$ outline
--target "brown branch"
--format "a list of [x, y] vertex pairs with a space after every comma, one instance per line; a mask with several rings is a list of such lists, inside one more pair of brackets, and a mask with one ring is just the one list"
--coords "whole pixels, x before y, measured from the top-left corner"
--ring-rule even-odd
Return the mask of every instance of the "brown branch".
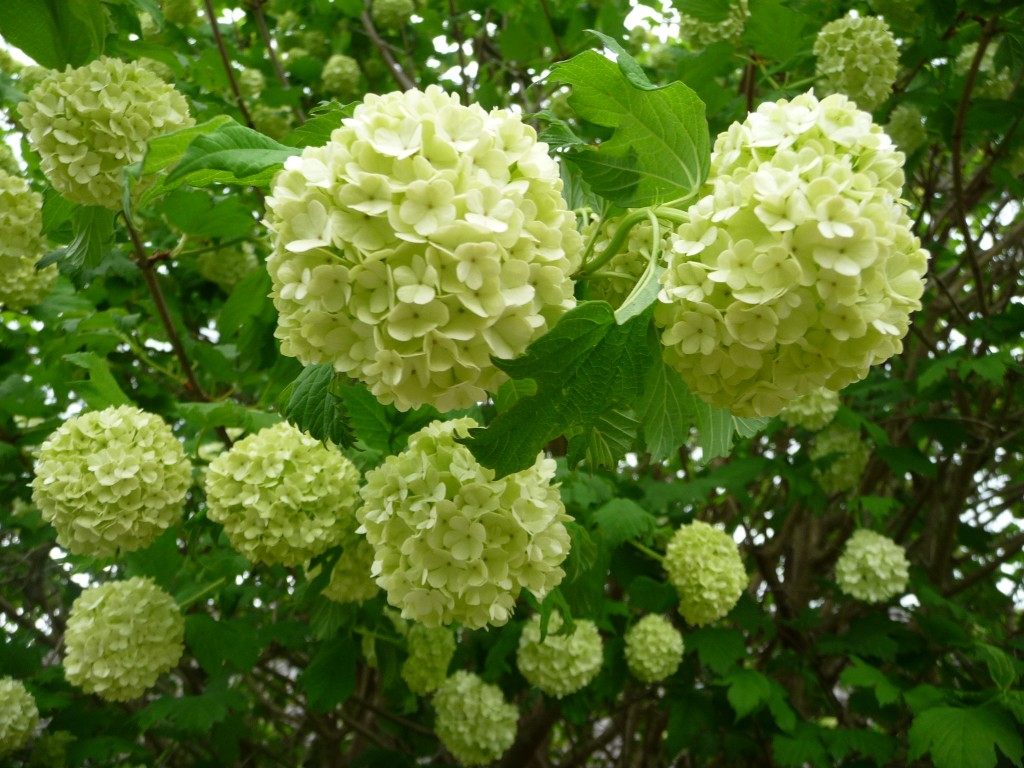
[[[289, 89], [290, 85], [287, 75], [273, 46], [271, 37], [262, 8], [264, 0], [253, 0], [250, 6], [254, 16], [265, 48], [279, 83], [285, 89]], [[292, 109], [300, 123], [305, 122], [306, 116], [300, 105], [294, 105]]]
[[462, 33], [461, 28], [457, 20], [457, 13], [455, 0], [448, 0], [449, 14], [449, 25], [458, 47], [457, 50], [460, 69], [460, 89], [465, 103], [469, 103], [469, 96], [467, 64], [463, 47], [465, 42]]
[[254, 128], [252, 117], [249, 112], [243, 96], [220, 30], [212, 0], [203, 0], [207, 18], [215, 40], [216, 45], [236, 103], [246, 123], [250, 128]]
[[1024, 548], [1024, 531], [1008, 539], [999, 546], [1004, 550], [1003, 554], [996, 557], [976, 569], [959, 581], [947, 587], [943, 592], [944, 597], [951, 597], [974, 586], [987, 578], [1001, 566], [1019, 554]]
[[52, 648], [58, 648], [58, 642], [56, 638], [52, 637], [41, 630], [28, 618], [23, 613], [19, 613], [16, 607], [7, 601], [4, 597], [0, 596], [0, 611], [10, 620], [24, 630], [31, 634], [42, 643]]
[[367, 35], [384, 60], [390, 72], [396, 81], [403, 90], [412, 90], [416, 88], [416, 82], [395, 59], [384, 40], [379, 35], [368, 12], [364, 10], [361, 16], [363, 26]]

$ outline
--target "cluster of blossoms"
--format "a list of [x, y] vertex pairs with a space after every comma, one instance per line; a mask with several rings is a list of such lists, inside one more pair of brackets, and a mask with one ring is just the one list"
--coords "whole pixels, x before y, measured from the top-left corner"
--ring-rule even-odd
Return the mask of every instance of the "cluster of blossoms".
[[893, 110], [885, 127], [885, 131], [889, 135], [900, 150], [909, 155], [925, 144], [928, 139], [924, 123], [924, 116], [917, 108], [902, 103]]
[[540, 453], [532, 467], [496, 480], [492, 469], [480, 466], [467, 447], [456, 442], [478, 424], [473, 419], [465, 418], [445, 422], [435, 421], [410, 437], [407, 449], [366, 474], [366, 484], [359, 490], [364, 503], [356, 512], [362, 531], [376, 552], [372, 571], [393, 606], [400, 608], [403, 616], [431, 627], [458, 621], [471, 629], [506, 624], [521, 590], [527, 589], [540, 599], [560, 583], [565, 573], [561, 567], [571, 544], [564, 522], [568, 519], [554, 478], [556, 462]]
[[21, 748], [29, 741], [39, 721], [39, 712], [34, 698], [21, 681], [8, 677], [0, 678], [0, 758]]
[[28, 99], [17, 105], [32, 145], [40, 154], [43, 171], [56, 190], [69, 200], [86, 205], [97, 205], [117, 210], [121, 208], [122, 168], [142, 158], [149, 138], [195, 124], [184, 96], [141, 64], [107, 57], [101, 57], [80, 68], [51, 73], [28, 94]]
[[253, 107], [251, 114], [255, 128], [262, 133], [278, 140], [284, 137], [293, 129], [293, 112], [286, 108], [275, 107], [262, 103], [258, 103]]
[[409, 20], [416, 9], [415, 0], [372, 0], [370, 10], [375, 25], [384, 30], [393, 31], [401, 29]]
[[526, 623], [521, 634], [517, 654], [517, 667], [527, 681], [548, 695], [558, 698], [577, 692], [594, 680], [600, 670], [603, 660], [603, 643], [596, 624], [591, 620], [577, 619], [575, 631], [569, 634], [556, 634], [564, 623], [559, 613], [551, 612], [547, 636], [541, 642], [541, 617], [535, 614]]
[[820, 486], [829, 494], [844, 492], [857, 487], [860, 482], [862, 474], [870, 458], [870, 447], [862, 441], [859, 434], [855, 431], [839, 425], [834, 425], [816, 436], [809, 452], [811, 459], [816, 460], [831, 456], [826, 467], [816, 467], [813, 474]]
[[58, 276], [57, 266], [51, 265], [40, 270], [35, 267], [43, 251], [42, 226], [42, 196], [31, 189], [27, 181], [9, 173], [5, 170], [0, 170], [0, 242], [0, 308], [18, 310], [38, 304], [51, 290]]
[[158, 416], [131, 406], [117, 406], [72, 417], [62, 424], [40, 447], [33, 482], [33, 499], [44, 519], [56, 528], [58, 543], [71, 553], [104, 557], [144, 548], [180, 518], [192, 479], [191, 465], [169, 426]]
[[866, 375], [870, 367], [901, 351], [911, 312], [919, 308], [927, 259], [900, 200], [904, 159], [881, 128], [841, 94], [819, 100], [811, 93], [765, 105], [716, 139], [708, 185], [702, 197], [687, 210], [689, 221], [678, 226], [654, 319], [661, 328], [665, 358], [700, 398], [743, 417], [776, 415], [787, 402], [822, 387], [838, 390]]
[[324, 445], [286, 422], [281, 422], [239, 441], [211, 462], [206, 472], [205, 485], [209, 519], [222, 524], [233, 547], [252, 561], [295, 567], [341, 543], [350, 528], [360, 473], [348, 458], [338, 451]]
[[[992, 40], [986, 48], [979, 63], [978, 73], [973, 92], [979, 97], [997, 100], [1006, 100], [1014, 90], [1014, 79], [1011, 71], [1008, 67], [996, 68], [995, 56], [1000, 40]], [[966, 76], [978, 52], [978, 43], [974, 42], [965, 45], [954, 61], [954, 70], [958, 76]]]
[[247, 67], [240, 72], [238, 76], [238, 83], [240, 91], [243, 95], [251, 99], [257, 99], [266, 87], [266, 79], [264, 75], [260, 70]]
[[[605, 301], [614, 307], [619, 307], [628, 296], [649, 264], [653, 241], [653, 227], [650, 221], [642, 221], [630, 228], [626, 240], [611, 259], [596, 274], [601, 279], [593, 279], [588, 283], [589, 293], [588, 298]], [[595, 216], [584, 227], [582, 233], [588, 244], [593, 238], [592, 260], [598, 260], [609, 246], [622, 220], [622, 216], [610, 218], [601, 225], [599, 217]], [[666, 253], [671, 246], [672, 227], [662, 226], [660, 232], [662, 241], [659, 248], [660, 260], [664, 263]]]
[[857, 599], [872, 603], [882, 602], [902, 593], [905, 589], [909, 578], [909, 564], [903, 547], [884, 535], [865, 529], [859, 529], [849, 539], [835, 566], [837, 583], [843, 592]]
[[679, 20], [679, 39], [695, 51], [701, 51], [719, 42], [725, 42], [734, 45], [738, 44], [743, 32], [749, 13], [748, 0], [733, 0], [730, 4], [728, 15], [720, 22], [709, 22], [698, 19], [684, 13]]
[[137, 577], [124, 581], [111, 582], [86, 589], [72, 604], [64, 639], [66, 654], [64, 660], [65, 676], [70, 683], [110, 701], [127, 701], [138, 697], [155, 683], [158, 677], [175, 666], [183, 653], [184, 620], [173, 598], [148, 578]]
[[574, 304], [571, 275], [578, 266], [581, 239], [561, 196], [559, 170], [533, 129], [509, 111], [459, 105], [458, 97], [432, 85], [425, 90], [367, 96], [324, 147], [307, 147], [301, 156], [288, 158], [267, 200], [267, 224], [274, 234], [275, 250], [268, 262], [283, 353], [306, 363], [332, 363], [335, 368], [367, 383], [379, 400], [405, 410], [429, 403], [444, 411], [474, 405], [506, 379], [490, 357], [513, 358]]
[[408, 657], [401, 667], [401, 675], [413, 693], [420, 695], [426, 695], [434, 691], [444, 683], [448, 675], [448, 668], [456, 648], [455, 636], [450, 629], [443, 627], [428, 627], [415, 623], [409, 630], [406, 638]]
[[162, 0], [161, 5], [161, 9], [167, 21], [178, 26], [186, 27], [195, 22], [197, 18], [197, 9], [195, 0]]
[[625, 634], [625, 658], [630, 672], [639, 680], [647, 684], [658, 682], [672, 675], [677, 669], [683, 657], [684, 643], [682, 635], [665, 616], [652, 614], [644, 617], [630, 628]]
[[48, 730], [37, 738], [32, 750], [32, 754], [29, 765], [35, 768], [66, 768], [69, 764], [67, 751], [76, 738], [71, 732], [64, 730], [52, 731]]
[[832, 390], [823, 388], [803, 395], [788, 403], [779, 414], [781, 419], [789, 426], [799, 426], [812, 431], [821, 429], [828, 425], [833, 419], [838, 410], [840, 403], [839, 394]]
[[341, 541], [342, 553], [332, 569], [329, 582], [323, 589], [321, 593], [324, 597], [336, 602], [363, 602], [376, 596], [380, 589], [370, 574], [374, 557], [374, 550], [364, 538], [355, 532], [355, 521], [353, 517], [346, 533]]
[[826, 86], [833, 92], [846, 95], [862, 109], [872, 111], [881, 105], [888, 97], [897, 78], [899, 53], [895, 39], [885, 20], [877, 17], [849, 15], [823, 25], [816, 38], [812, 51], [817, 58], [817, 74], [824, 79]]
[[748, 582], [747, 575], [736, 542], [726, 533], [700, 520], [679, 527], [667, 546], [663, 563], [670, 582], [678, 591], [680, 600], [679, 612], [690, 625], [703, 626], [722, 618], [735, 606]]
[[361, 74], [358, 62], [352, 57], [342, 54], [335, 54], [330, 57], [324, 65], [321, 75], [321, 79], [325, 93], [346, 98], [358, 93]]
[[921, 23], [920, 7], [922, 0], [869, 0], [869, 5], [875, 14], [883, 17], [892, 27], [902, 30], [913, 30]]
[[439, 687], [433, 698], [433, 705], [436, 713], [435, 730], [442, 744], [462, 764], [468, 766], [488, 764], [500, 758], [515, 741], [519, 713], [515, 706], [507, 702], [499, 686], [486, 683], [477, 675], [461, 670], [456, 672]]
[[251, 243], [245, 242], [240, 247], [234, 246], [205, 252], [199, 255], [197, 262], [197, 269], [202, 277], [217, 284], [224, 293], [230, 293], [239, 282], [259, 268], [260, 264]]

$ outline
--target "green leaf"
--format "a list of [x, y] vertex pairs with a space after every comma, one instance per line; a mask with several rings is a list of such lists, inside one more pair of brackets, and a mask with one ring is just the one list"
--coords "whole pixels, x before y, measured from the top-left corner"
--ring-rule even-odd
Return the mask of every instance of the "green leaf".
[[342, 125], [343, 119], [352, 115], [358, 102], [343, 106], [337, 103], [333, 103], [324, 108], [320, 108], [310, 115], [309, 119], [284, 137], [282, 143], [292, 147], [321, 146], [326, 144], [330, 139], [332, 132]]
[[629, 602], [631, 606], [648, 612], [663, 613], [672, 609], [678, 604], [679, 598], [678, 593], [674, 587], [663, 580], [656, 580], [641, 574], [628, 583]]
[[693, 396], [675, 371], [666, 364], [660, 361], [651, 366], [644, 389], [644, 393], [638, 405], [646, 448], [654, 461], [661, 461], [672, 456], [687, 439], [696, 414], [696, 409]]
[[218, 678], [211, 683], [203, 693], [197, 696], [163, 697], [156, 699], [138, 714], [139, 724], [147, 729], [160, 722], [165, 721], [184, 731], [199, 734], [208, 734], [213, 725], [223, 721], [231, 710], [242, 711], [248, 706], [246, 696], [240, 691], [227, 688], [226, 678]]
[[339, 391], [347, 412], [349, 423], [356, 436], [366, 447], [386, 454], [394, 451], [396, 447], [392, 444], [395, 428], [390, 417], [391, 413], [386, 405], [381, 404], [373, 394], [362, 384], [342, 385]]
[[[252, 214], [252, 210], [239, 197], [215, 198], [206, 192], [178, 190], [169, 195], [159, 207], [170, 224], [183, 232], [197, 237], [219, 239], [229, 241], [247, 237], [256, 225], [256, 220]], [[241, 248], [239, 243], [232, 247]]]
[[879, 705], [884, 706], [897, 702], [900, 697], [900, 691], [881, 670], [862, 661], [856, 657], [852, 657], [853, 664], [842, 671], [839, 680], [848, 686], [873, 689]]
[[793, 11], [778, 0], [750, 0], [749, 5], [750, 14], [744, 26], [743, 40], [748, 44], [760, 55], [780, 63], [787, 62], [805, 49], [810, 50], [811, 42], [804, 33], [804, 29], [811, 20], [803, 14]]
[[804, 768], [809, 765], [814, 766], [832, 765], [820, 735], [824, 729], [807, 723], [798, 723], [793, 735], [776, 734], [772, 740], [772, 752], [777, 765], [795, 768]]
[[682, 13], [704, 22], [713, 23], [718, 23], [723, 21], [727, 18], [732, 5], [731, 0], [673, 0], [673, 6]]
[[336, 374], [331, 364], [308, 365], [293, 383], [282, 394], [282, 399], [287, 398], [283, 413], [286, 419], [318, 440], [332, 442], [343, 448], [350, 447], [354, 440], [348, 421], [344, 401], [335, 389]]
[[217, 620], [205, 614], [193, 613], [185, 617], [185, 639], [188, 647], [201, 667], [210, 675], [218, 674], [225, 662], [238, 671], [247, 672], [251, 670], [263, 651], [264, 643], [252, 625], [236, 620]]
[[895, 740], [886, 733], [862, 728], [858, 729], [850, 728], [822, 729], [820, 736], [830, 754], [837, 763], [853, 753], [858, 753], [864, 757], [870, 759], [872, 765], [888, 765], [896, 744]]
[[1014, 364], [1013, 358], [1008, 351], [1002, 350], [992, 354], [979, 358], [970, 358], [961, 360], [957, 366], [957, 371], [963, 378], [973, 374], [983, 379], [988, 383], [994, 386], [1000, 385], [1009, 367]]
[[99, 206], [77, 206], [70, 216], [74, 238], [69, 246], [53, 251], [42, 258], [39, 263], [40, 267], [53, 263], [60, 263], [64, 269], [75, 272], [100, 266], [114, 239], [115, 212]]
[[736, 713], [737, 722], [761, 707], [770, 698], [772, 691], [769, 679], [761, 673], [751, 669], [737, 668], [724, 679], [728, 685], [727, 698]]
[[713, 627], [705, 627], [687, 634], [686, 644], [689, 649], [696, 651], [702, 664], [723, 677], [736, 667], [736, 662], [747, 657], [747, 650], [743, 634], [738, 630]]
[[80, 352], [63, 355], [63, 359], [88, 371], [89, 380], [82, 382], [73, 382], [72, 386], [91, 408], [98, 410], [111, 406], [134, 405], [133, 401], [126, 395], [112, 375], [107, 361], [93, 352]]
[[255, 432], [279, 422], [281, 418], [276, 414], [245, 406], [230, 400], [210, 403], [177, 403], [178, 413], [195, 428], [200, 430], [211, 429], [217, 427], [240, 428], [248, 432]]
[[936, 768], [995, 768], [997, 761], [996, 747], [1012, 762], [1019, 767], [1024, 751], [1020, 729], [1007, 713], [992, 703], [981, 706], [966, 708], [945, 706], [929, 709], [916, 716], [909, 731], [910, 758], [916, 759], [929, 752]]
[[593, 425], [570, 438], [568, 445], [567, 460], [570, 465], [574, 465], [585, 458], [589, 468], [594, 469], [601, 467], [614, 469], [618, 464], [634, 446], [640, 423], [628, 412], [613, 410], [598, 419]]
[[[666, 270], [660, 251], [657, 255], [653, 253], [645, 270], [632, 290], [615, 313], [617, 323], [622, 324], [640, 314], [655, 302], [660, 288], [660, 279]], [[656, 247], [660, 247], [660, 240], [655, 240]]]
[[338, 636], [322, 642], [307, 667], [297, 679], [305, 692], [309, 706], [314, 711], [325, 712], [330, 710], [347, 699], [355, 691], [356, 662], [358, 655], [358, 649], [353, 638], [346, 636]]
[[498, 413], [502, 413], [510, 409], [520, 399], [536, 394], [537, 388], [536, 382], [531, 379], [509, 379], [500, 386], [494, 397], [495, 408]]
[[657, 520], [646, 510], [630, 499], [614, 499], [593, 512], [593, 521], [604, 534], [610, 546], [614, 548], [628, 540], [642, 537], [650, 533], [656, 528]]
[[69, 64], [76, 67], [85, 64], [96, 54], [102, 53], [106, 30], [106, 16], [100, 0], [4, 0], [3, 11], [0, 15], [0, 34], [6, 42], [20, 49], [43, 67], [62, 70]]
[[987, 644], [979, 643], [975, 649], [978, 656], [986, 663], [990, 677], [995, 685], [1004, 691], [1008, 691], [1017, 683], [1018, 676], [1014, 666], [1013, 659], [1000, 648]]

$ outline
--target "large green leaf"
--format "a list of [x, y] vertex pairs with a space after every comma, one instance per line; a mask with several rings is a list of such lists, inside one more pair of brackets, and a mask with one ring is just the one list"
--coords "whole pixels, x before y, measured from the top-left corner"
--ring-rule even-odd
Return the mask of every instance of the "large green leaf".
[[285, 403], [283, 414], [292, 423], [318, 440], [332, 442], [342, 447], [350, 447], [354, 440], [348, 421], [344, 402], [337, 388], [335, 371], [329, 363], [307, 366], [295, 381], [282, 394], [282, 399]]
[[88, 371], [88, 381], [76, 382], [73, 387], [92, 409], [103, 409], [111, 406], [134, 405], [131, 399], [126, 395], [112, 375], [107, 361], [93, 352], [78, 352], [64, 355], [63, 359]]
[[114, 236], [115, 213], [107, 208], [96, 206], [77, 206], [70, 213], [73, 236], [73, 240], [67, 247], [57, 249], [45, 255], [39, 262], [39, 267], [55, 263], [60, 264], [64, 269], [73, 273], [99, 266], [110, 249]]
[[0, 10], [0, 35], [10, 44], [19, 48], [43, 67], [61, 70], [68, 65], [80, 66], [102, 52], [107, 29], [107, 19], [101, 0], [4, 0]]
[[915, 717], [909, 732], [910, 758], [916, 759], [928, 752], [937, 768], [995, 768], [998, 762], [996, 747], [1015, 765], [1020, 765], [1024, 751], [1020, 728], [1005, 711], [993, 704], [976, 707], [955, 707], [945, 706], [928, 709]]

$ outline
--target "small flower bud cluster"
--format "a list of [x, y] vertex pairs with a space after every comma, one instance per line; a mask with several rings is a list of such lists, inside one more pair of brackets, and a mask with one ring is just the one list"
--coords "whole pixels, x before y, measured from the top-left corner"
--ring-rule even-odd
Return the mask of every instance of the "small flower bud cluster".
[[[617, 309], [626, 299], [649, 264], [652, 248], [653, 228], [650, 221], [642, 221], [631, 228], [625, 241], [618, 251], [598, 272], [599, 279], [593, 279], [588, 283], [590, 299], [605, 301]], [[595, 237], [591, 260], [599, 259], [609, 246], [622, 220], [621, 216], [607, 219], [595, 236], [600, 217], [595, 216], [584, 228], [582, 234], [586, 242]], [[663, 264], [666, 260], [666, 255], [671, 245], [672, 227], [660, 226], [661, 242], [658, 258]]]
[[58, 544], [73, 553], [105, 558], [146, 547], [180, 518], [192, 479], [192, 468], [179, 441], [161, 417], [130, 406], [111, 407], [70, 418], [41, 445], [33, 481], [33, 499], [44, 519], [56, 528]]
[[[1012, 73], [1008, 67], [997, 69], [995, 63], [995, 55], [1001, 41], [997, 39], [990, 42], [986, 48], [978, 68], [978, 75], [976, 79], [973, 94], [979, 97], [997, 100], [1006, 100], [1014, 90], [1014, 80]], [[964, 46], [954, 62], [954, 70], [958, 76], [966, 76], [977, 54], [978, 43], [970, 43]]]
[[884, 129], [903, 153], [909, 155], [928, 142], [928, 138], [924, 123], [924, 117], [918, 109], [912, 106], [901, 104], [893, 110]]
[[86, 205], [98, 205], [117, 210], [121, 208], [122, 186], [121, 172], [124, 167], [141, 159], [150, 138], [194, 124], [185, 97], [141, 64], [107, 57], [101, 57], [80, 68], [51, 73], [28, 94], [28, 99], [18, 106], [32, 145], [41, 155], [42, 169], [55, 189], [69, 200]]
[[254, 126], [260, 132], [270, 137], [278, 140], [283, 138], [292, 130], [293, 122], [293, 114], [290, 110], [283, 108], [276, 108], [259, 102], [253, 107], [252, 114]]
[[872, 111], [886, 101], [898, 76], [899, 51], [894, 36], [883, 18], [849, 15], [828, 23], [818, 33], [812, 50], [817, 58], [817, 72], [832, 92], [846, 95], [862, 109]]
[[848, 540], [842, 554], [836, 563], [836, 580], [843, 592], [857, 599], [872, 603], [883, 602], [904, 592], [909, 578], [909, 565], [904, 548], [886, 536], [869, 530], [859, 529]]
[[858, 487], [863, 472], [870, 458], [870, 447], [861, 440], [857, 432], [839, 425], [834, 425], [816, 436], [810, 450], [811, 460], [818, 460], [831, 455], [825, 467], [816, 467], [813, 474], [818, 483], [827, 493], [832, 494], [848, 491]]
[[145, 690], [153, 686], [160, 675], [176, 666], [184, 650], [184, 620], [173, 598], [148, 578], [136, 577], [128, 580], [112, 582], [88, 588], [73, 602], [67, 623], [64, 664], [66, 680], [89, 693], [94, 693], [109, 701], [127, 701], [141, 696]]
[[814, 431], [822, 429], [832, 421], [840, 405], [839, 394], [832, 390], [823, 388], [808, 393], [797, 398], [786, 405], [779, 414], [781, 419], [789, 426], [798, 426]]
[[515, 706], [507, 702], [499, 686], [486, 683], [477, 675], [461, 670], [456, 672], [443, 683], [433, 697], [433, 705], [436, 713], [435, 730], [442, 744], [460, 763], [467, 766], [484, 765], [499, 759], [514, 744], [518, 722], [518, 712]]
[[0, 678], [0, 758], [21, 748], [27, 744], [39, 722], [39, 712], [34, 698], [21, 681], [8, 677]]
[[642, 618], [627, 631], [625, 637], [625, 656], [629, 670], [640, 681], [648, 684], [658, 682], [672, 675], [678, 668], [683, 656], [684, 642], [681, 634], [666, 617], [654, 613]]
[[679, 21], [679, 40], [684, 43], [693, 51], [701, 51], [719, 42], [725, 42], [735, 46], [742, 36], [749, 11], [747, 0], [732, 0], [727, 17], [720, 22], [706, 22], [683, 13]]
[[680, 599], [679, 611], [689, 624], [699, 626], [707, 625], [725, 616], [737, 603], [748, 582], [747, 576], [736, 542], [726, 533], [700, 520], [679, 527], [667, 546], [663, 564], [671, 584], [677, 589]]
[[186, 27], [195, 22], [197, 18], [197, 8], [194, 0], [162, 0], [161, 5], [161, 9], [167, 21], [178, 26]]
[[371, 15], [376, 26], [385, 31], [394, 31], [399, 30], [408, 23], [410, 16], [416, 11], [415, 0], [371, 0]]
[[355, 521], [353, 517], [349, 530], [341, 540], [342, 553], [334, 566], [328, 583], [321, 592], [324, 597], [336, 602], [363, 602], [377, 596], [379, 589], [371, 574], [374, 557], [374, 550], [364, 537], [355, 532]]
[[366, 474], [366, 484], [360, 491], [364, 503], [356, 514], [368, 541], [375, 548], [374, 573], [378, 584], [387, 591], [390, 604], [401, 609], [403, 617], [433, 627], [458, 621], [471, 629], [505, 624], [513, 612], [518, 594], [524, 587], [540, 599], [560, 583], [565, 573], [560, 566], [569, 552], [570, 540], [564, 524], [568, 519], [554, 478], [556, 463], [540, 454], [532, 467], [496, 480], [494, 471], [479, 464], [466, 446], [455, 441], [479, 425], [469, 418], [444, 422], [436, 421], [410, 437], [407, 449]]
[[358, 93], [361, 74], [358, 62], [352, 57], [342, 54], [335, 54], [328, 59], [323, 68], [321, 75], [324, 91], [329, 94], [344, 98], [348, 98]]
[[570, 634], [560, 635], [556, 634], [564, 623], [558, 611], [551, 613], [546, 637], [541, 641], [541, 616], [533, 615], [525, 625], [522, 632], [517, 653], [517, 667], [526, 680], [546, 694], [560, 699], [584, 688], [598, 675], [603, 662], [603, 642], [596, 625], [592, 620], [576, 619], [576, 630]]
[[406, 640], [409, 655], [401, 667], [401, 675], [413, 693], [423, 696], [431, 693], [444, 683], [447, 678], [448, 668], [456, 648], [455, 636], [451, 630], [445, 627], [426, 627], [420, 624], [414, 624], [409, 630]]
[[245, 242], [240, 245], [205, 252], [199, 255], [197, 262], [197, 267], [200, 275], [206, 279], [217, 284], [224, 293], [230, 293], [236, 285], [259, 268], [260, 264], [251, 243]]
[[0, 270], [0, 309], [18, 310], [38, 304], [52, 289], [58, 275], [57, 267], [53, 264], [40, 270], [36, 266], [43, 250], [42, 225], [42, 196], [31, 189], [27, 181], [0, 169]]
[[266, 87], [266, 79], [264, 75], [260, 70], [253, 68], [245, 68], [238, 76], [238, 83], [242, 95], [252, 99], [258, 99], [260, 95]]
[[335, 368], [365, 382], [377, 398], [405, 410], [429, 403], [443, 411], [472, 406], [506, 379], [490, 357], [513, 358], [574, 304], [572, 274], [578, 265], [581, 240], [560, 193], [562, 184], [556, 163], [528, 125], [509, 111], [459, 105], [458, 97], [432, 85], [425, 90], [367, 96], [324, 147], [306, 147], [300, 157], [288, 158], [268, 197], [267, 223], [274, 234], [275, 251], [268, 261], [283, 353], [306, 363], [333, 363]]

